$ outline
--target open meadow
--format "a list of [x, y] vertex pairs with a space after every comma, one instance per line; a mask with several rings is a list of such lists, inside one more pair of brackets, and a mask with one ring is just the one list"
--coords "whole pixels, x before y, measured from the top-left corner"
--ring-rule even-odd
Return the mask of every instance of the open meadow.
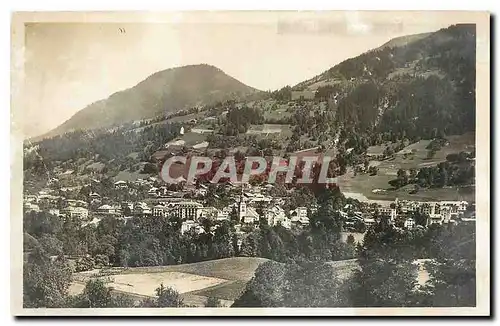
[[74, 280], [70, 288], [70, 293], [74, 295], [83, 292], [85, 281], [92, 278], [103, 278], [116, 292], [129, 294], [133, 297], [154, 297], [156, 288], [162, 283], [168, 287], [172, 287], [181, 294], [187, 305], [202, 306], [208, 297], [218, 298], [223, 304], [229, 306], [238, 297], [245, 288], [247, 282], [252, 278], [257, 267], [268, 259], [249, 257], [236, 257], [189, 264], [162, 266], [127, 268], [111, 268], [101, 271], [95, 271], [76, 273], [72, 276]]
[[[474, 134], [469, 134], [458, 136], [453, 136], [447, 137], [449, 144], [440, 149], [433, 158], [427, 159], [427, 145], [431, 142], [428, 140], [422, 140], [407, 146], [395, 154], [393, 158], [381, 161], [375, 160], [370, 161], [370, 166], [375, 166], [379, 169], [377, 175], [371, 176], [366, 173], [355, 175], [353, 169], [348, 169], [347, 173], [337, 178], [341, 191], [347, 196], [363, 200], [393, 200], [396, 198], [402, 199], [426, 201], [437, 200], [461, 200], [474, 201], [475, 195], [475, 186], [461, 187], [450, 187], [426, 189], [421, 188], [416, 194], [409, 194], [414, 187], [411, 185], [395, 190], [391, 189], [389, 182], [396, 178], [398, 169], [419, 169], [425, 167], [434, 166], [442, 162], [446, 161], [446, 156], [452, 153], [457, 153], [461, 151], [473, 151], [475, 147], [475, 143]], [[383, 150], [383, 146], [373, 146], [368, 149], [368, 153], [376, 154]]]

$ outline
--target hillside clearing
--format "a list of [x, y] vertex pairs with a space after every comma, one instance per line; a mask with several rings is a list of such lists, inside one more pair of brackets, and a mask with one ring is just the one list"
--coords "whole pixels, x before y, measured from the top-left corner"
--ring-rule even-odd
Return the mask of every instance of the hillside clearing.
[[[378, 171], [377, 175], [361, 174], [354, 175], [353, 169], [348, 169], [347, 173], [336, 178], [342, 192], [350, 194], [355, 197], [366, 198], [370, 200], [394, 200], [395, 198], [413, 200], [460, 200], [475, 201], [475, 186], [461, 187], [435, 188], [424, 189], [422, 188], [415, 194], [410, 194], [408, 188], [401, 188], [396, 190], [392, 190], [388, 182], [396, 178], [398, 169], [407, 170], [433, 166], [445, 161], [447, 155], [463, 151], [472, 152], [475, 148], [475, 136], [472, 132], [468, 134], [451, 136], [447, 137], [449, 144], [441, 148], [431, 160], [427, 158], [428, 151], [426, 148], [431, 140], [421, 140], [418, 142], [410, 144], [395, 154], [393, 158], [381, 161], [374, 160], [370, 161], [369, 165], [378, 167]], [[384, 146], [372, 146], [369, 150], [370, 153], [378, 153], [384, 149]]]

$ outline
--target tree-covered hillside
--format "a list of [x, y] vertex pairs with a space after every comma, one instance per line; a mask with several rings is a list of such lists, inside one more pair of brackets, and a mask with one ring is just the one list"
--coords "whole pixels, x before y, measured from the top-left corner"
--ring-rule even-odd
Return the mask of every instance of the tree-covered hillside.
[[455, 25], [399, 46], [389, 47], [385, 46], [340, 63], [319, 76], [295, 86], [295, 89], [308, 89], [315, 90], [324, 98], [334, 98], [332, 109], [337, 111], [334, 123], [338, 126], [348, 127], [353, 132], [364, 134], [388, 134], [390, 138], [416, 137], [431, 138], [441, 135], [459, 134], [474, 130], [475, 122], [475, 25]]

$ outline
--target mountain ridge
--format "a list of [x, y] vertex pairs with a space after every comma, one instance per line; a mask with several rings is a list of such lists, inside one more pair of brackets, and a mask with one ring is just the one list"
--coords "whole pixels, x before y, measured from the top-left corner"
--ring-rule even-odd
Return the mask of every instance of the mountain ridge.
[[474, 130], [475, 122], [475, 26], [471, 24], [457, 24], [426, 35], [417, 34], [404, 39], [395, 39], [386, 43], [380, 47], [344, 61], [332, 67], [321, 74], [294, 86], [293, 90], [314, 92], [316, 99], [330, 100], [329, 109], [335, 112], [335, 126], [340, 127], [349, 127], [351, 132], [395, 133], [433, 138], [440, 134], [451, 134]]
[[[475, 26], [468, 24], [458, 24], [430, 33], [413, 34], [392, 39], [378, 47], [355, 57], [347, 59], [312, 78], [295, 85], [272, 93], [260, 92], [241, 83], [218, 68], [208, 65], [194, 65], [168, 69], [153, 74], [130, 89], [114, 93], [107, 99], [95, 102], [76, 114], [79, 121], [96, 128], [106, 125], [106, 121], [95, 122], [95, 117], [107, 114], [109, 120], [120, 123], [127, 120], [111, 114], [122, 114], [117, 110], [109, 112], [105, 110], [109, 103], [124, 97], [127, 105], [147, 109], [127, 115], [129, 121], [155, 117], [162, 112], [175, 112], [187, 103], [197, 105], [213, 95], [221, 92], [220, 87], [190, 87], [183, 73], [177, 74], [180, 70], [196, 70], [201, 67], [208, 73], [196, 75], [195, 81], [203, 80], [210, 85], [218, 84], [217, 79], [223, 77], [222, 85], [233, 85], [222, 91], [222, 96], [213, 96], [217, 99], [238, 97], [238, 90], [246, 97], [243, 102], [249, 99], [248, 94], [257, 94], [273, 97], [276, 92], [299, 90], [312, 91], [316, 100], [328, 101], [330, 110], [335, 111], [335, 120], [328, 121], [334, 128], [349, 126], [372, 132], [391, 132], [391, 127], [401, 134], [406, 127], [415, 135], [422, 133], [428, 138], [440, 131], [445, 133], [469, 130], [474, 117], [475, 51]], [[141, 99], [149, 104], [134, 103], [138, 98], [127, 98], [131, 90], [141, 94]], [[58, 128], [65, 130], [73, 130], [70, 119]], [[414, 119], [426, 120], [424, 114], [434, 116], [434, 121], [421, 122]], [[419, 98], [411, 99], [415, 90]], [[188, 94], [189, 98], [182, 99], [182, 94]], [[320, 128], [325, 132], [332, 127]], [[170, 107], [157, 107], [165, 104]], [[409, 122], [411, 117], [415, 122]]]
[[351, 58], [348, 58], [338, 63], [321, 73], [309, 79], [302, 81], [291, 88], [298, 89], [302, 88], [312, 82], [320, 80], [330, 71], [336, 67], [349, 60], [354, 59], [360, 56], [365, 55], [379, 51], [385, 48], [390, 48], [401, 47], [417, 41], [423, 38], [427, 37], [436, 32], [430, 32], [426, 33], [411, 34], [397, 37], [391, 39], [380, 46], [369, 50]]
[[159, 71], [152, 74], [132, 87], [113, 93], [109, 97], [93, 102], [77, 112], [70, 118], [57, 127], [46, 133], [32, 138], [34, 140], [46, 138], [81, 129], [86, 130], [107, 127], [133, 121], [156, 117], [163, 114], [174, 113], [185, 108], [194, 106], [212, 104], [219, 101], [240, 98], [261, 92], [257, 89], [244, 84], [215, 66], [204, 64], [198, 64], [171, 68]]

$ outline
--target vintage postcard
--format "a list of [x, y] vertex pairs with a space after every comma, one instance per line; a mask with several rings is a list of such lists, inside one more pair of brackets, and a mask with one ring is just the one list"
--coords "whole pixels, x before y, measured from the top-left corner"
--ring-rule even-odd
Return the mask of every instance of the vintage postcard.
[[12, 13], [11, 128], [11, 254], [12, 314], [19, 316], [50, 315], [224, 315], [419, 316], [486, 316], [490, 315], [490, 18], [487, 12], [377, 11], [200, 11], [196, 12], [22, 12]]

